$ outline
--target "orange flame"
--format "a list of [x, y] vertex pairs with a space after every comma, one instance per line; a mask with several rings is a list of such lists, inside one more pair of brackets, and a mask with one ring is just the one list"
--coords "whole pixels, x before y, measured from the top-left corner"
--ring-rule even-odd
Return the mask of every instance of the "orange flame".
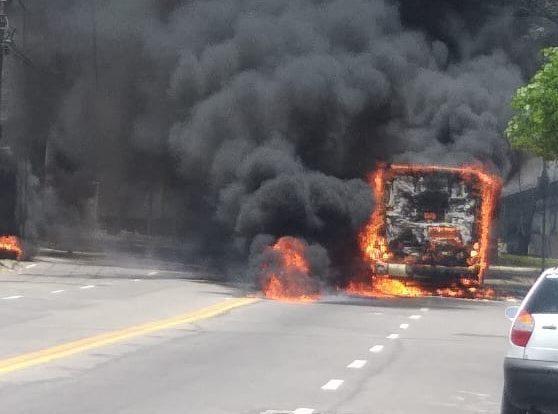
[[306, 245], [301, 240], [291, 237], [282, 237], [272, 246], [267, 249], [276, 258], [277, 262], [273, 267], [270, 263], [266, 263], [262, 266], [263, 274], [262, 290], [266, 298], [290, 302], [309, 302], [317, 300], [319, 296], [316, 282], [310, 277], [310, 267], [305, 256]]
[[400, 281], [395, 279], [391, 279], [387, 277], [377, 277], [373, 277], [371, 283], [359, 282], [351, 281], [346, 289], [346, 292], [351, 295], [369, 297], [382, 298], [405, 297], [415, 297], [426, 296], [427, 292], [417, 286], [407, 285]]
[[23, 249], [20, 240], [15, 236], [0, 236], [0, 257], [9, 258], [13, 258], [20, 261], [23, 257]]
[[390, 255], [387, 248], [387, 241], [382, 235], [384, 224], [383, 220], [384, 206], [380, 200], [384, 200], [385, 186], [385, 170], [382, 168], [376, 171], [370, 178], [370, 184], [373, 190], [375, 200], [377, 200], [376, 207], [368, 223], [360, 234], [359, 239], [360, 245], [366, 259], [371, 262], [389, 259]]
[[[476, 286], [482, 285], [486, 271], [489, 265], [489, 252], [493, 217], [497, 200], [501, 186], [501, 181], [497, 176], [489, 174], [481, 168], [475, 166], [457, 167], [450, 167], [430, 165], [391, 165], [387, 167], [383, 166], [370, 175], [369, 182], [374, 194], [376, 205], [369, 221], [359, 235], [359, 243], [365, 262], [369, 264], [372, 273], [378, 261], [388, 262], [394, 257], [390, 250], [385, 236], [386, 190], [386, 183], [398, 175], [407, 173], [412, 174], [424, 174], [442, 172], [457, 174], [466, 182], [474, 183], [479, 193], [478, 197], [481, 202], [477, 215], [478, 240], [474, 241], [474, 246], [467, 264], [474, 267], [477, 275]], [[349, 293], [370, 296], [391, 296], [417, 296], [430, 293], [452, 296], [468, 296], [472, 293], [470, 289], [476, 289], [481, 295], [492, 295], [475, 287], [440, 289], [433, 292], [419, 288], [412, 289], [398, 281], [387, 282], [385, 278], [378, 278], [373, 275], [367, 283], [351, 282], [348, 287]], [[458, 237], [445, 228], [440, 227], [432, 230], [447, 237], [455, 239], [455, 243], [459, 243]], [[433, 213], [428, 213], [427, 219], [433, 219]]]
[[417, 284], [406, 284], [399, 280], [387, 277], [373, 276], [371, 282], [361, 282], [351, 281], [346, 288], [346, 294], [364, 297], [381, 298], [412, 297], [439, 296], [456, 298], [493, 299], [496, 297], [496, 292], [490, 288], [479, 287], [476, 281], [463, 280], [451, 286], [442, 288], [436, 288], [421, 286]]
[[496, 299], [496, 292], [491, 288], [487, 288], [475, 286], [459, 286], [455, 286], [436, 289], [433, 295], [446, 297], [461, 298], [488, 299]]

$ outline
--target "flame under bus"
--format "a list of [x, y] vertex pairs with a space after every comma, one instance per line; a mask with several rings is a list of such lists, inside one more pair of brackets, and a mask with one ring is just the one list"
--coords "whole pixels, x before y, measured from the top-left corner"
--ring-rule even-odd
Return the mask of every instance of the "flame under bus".
[[488, 263], [490, 236], [495, 205], [501, 185], [498, 178], [474, 167], [447, 167], [423, 165], [390, 165], [380, 167], [370, 178], [376, 201], [376, 207], [368, 223], [360, 236], [360, 244], [366, 261], [370, 264], [373, 274], [402, 278], [411, 278], [444, 282], [464, 280], [482, 283]]

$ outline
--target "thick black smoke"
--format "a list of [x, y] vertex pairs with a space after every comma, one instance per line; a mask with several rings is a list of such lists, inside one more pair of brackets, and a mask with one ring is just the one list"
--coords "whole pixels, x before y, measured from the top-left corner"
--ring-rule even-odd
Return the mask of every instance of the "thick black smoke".
[[[349, 266], [354, 256], [356, 233], [371, 211], [373, 197], [363, 179], [378, 161], [457, 163], [479, 161], [505, 175], [512, 166], [512, 157], [502, 134], [509, 112], [509, 98], [528, 70], [525, 31], [520, 30], [511, 2], [480, 2], [467, 8], [458, 5], [470, 2], [418, 0], [399, 3], [386, 0], [165, 0], [49, 0], [30, 1], [24, 48], [34, 62], [32, 67], [13, 63], [12, 84], [21, 105], [8, 121], [7, 136], [22, 158], [30, 158], [35, 176], [40, 177], [45, 216], [37, 213], [32, 217], [46, 240], [60, 227], [87, 227], [92, 208], [109, 210], [111, 219], [100, 224], [105, 228], [117, 228], [123, 217], [138, 209], [133, 200], [161, 195], [173, 220], [172, 229], [185, 239], [196, 241], [197, 253], [235, 270], [234, 262], [243, 263], [253, 241], [261, 235], [301, 237], [326, 248], [335, 267]], [[23, 17], [13, 4], [13, 13]], [[153, 232], [149, 223], [144, 231]]]

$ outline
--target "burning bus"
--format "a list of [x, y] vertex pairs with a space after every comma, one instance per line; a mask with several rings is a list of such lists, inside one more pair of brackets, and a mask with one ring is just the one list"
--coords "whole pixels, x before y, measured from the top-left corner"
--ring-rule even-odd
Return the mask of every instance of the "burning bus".
[[376, 200], [375, 210], [359, 237], [360, 248], [373, 276], [382, 276], [395, 279], [416, 280], [442, 285], [457, 283], [468, 285], [481, 285], [488, 266], [490, 246], [490, 236], [495, 208], [501, 186], [500, 179], [476, 167], [451, 167], [416, 165], [383, 165], [369, 178]]

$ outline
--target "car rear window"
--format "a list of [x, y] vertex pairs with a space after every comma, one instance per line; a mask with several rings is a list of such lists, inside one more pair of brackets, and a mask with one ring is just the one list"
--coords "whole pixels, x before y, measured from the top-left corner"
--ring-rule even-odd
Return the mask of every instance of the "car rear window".
[[539, 314], [558, 313], [558, 275], [552, 275], [546, 277], [538, 286], [526, 305], [526, 310], [532, 314]]

